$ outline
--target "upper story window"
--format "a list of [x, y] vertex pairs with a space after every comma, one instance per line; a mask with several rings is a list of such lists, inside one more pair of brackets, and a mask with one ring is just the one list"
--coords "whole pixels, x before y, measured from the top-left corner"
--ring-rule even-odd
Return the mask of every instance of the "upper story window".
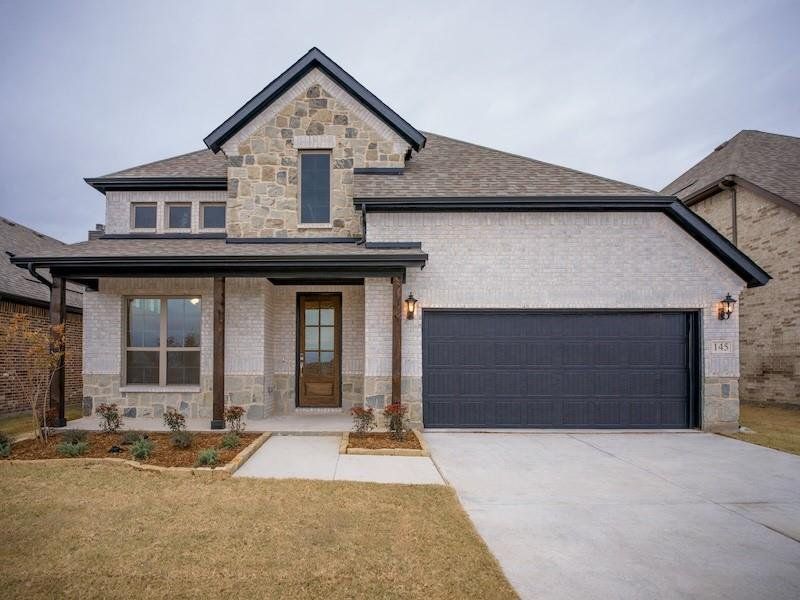
[[331, 156], [329, 152], [310, 152], [300, 152], [300, 224], [330, 224], [331, 174]]
[[155, 203], [132, 204], [132, 215], [131, 217], [133, 229], [156, 229], [157, 213], [157, 209]]
[[167, 217], [167, 228], [172, 229], [191, 229], [191, 204], [179, 204], [167, 204], [166, 219]]
[[201, 206], [201, 229], [224, 229], [226, 225], [225, 216], [226, 218], [226, 208], [225, 204], [217, 203], [203, 203]]

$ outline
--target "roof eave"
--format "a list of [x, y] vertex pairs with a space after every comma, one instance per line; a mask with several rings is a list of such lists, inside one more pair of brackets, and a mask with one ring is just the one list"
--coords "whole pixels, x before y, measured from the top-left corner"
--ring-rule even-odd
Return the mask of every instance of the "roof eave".
[[97, 190], [104, 194], [108, 191], [156, 191], [161, 190], [165, 191], [184, 190], [227, 190], [227, 178], [223, 177], [99, 177], [97, 178], [84, 178], [85, 182]]
[[724, 181], [731, 181], [737, 185], [761, 195], [770, 200], [800, 215], [800, 206], [788, 199], [764, 188], [741, 176], [730, 174], [719, 178], [707, 185], [682, 199], [682, 202], [688, 207], [695, 205], [712, 196], [722, 191], [720, 184]]

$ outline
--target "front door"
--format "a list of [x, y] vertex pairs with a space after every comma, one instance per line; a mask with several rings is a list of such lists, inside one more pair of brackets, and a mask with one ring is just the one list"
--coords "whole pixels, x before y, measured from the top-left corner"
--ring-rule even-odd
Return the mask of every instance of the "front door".
[[298, 293], [297, 366], [298, 392], [297, 407], [341, 407], [340, 387], [341, 375], [341, 295], [328, 293]]

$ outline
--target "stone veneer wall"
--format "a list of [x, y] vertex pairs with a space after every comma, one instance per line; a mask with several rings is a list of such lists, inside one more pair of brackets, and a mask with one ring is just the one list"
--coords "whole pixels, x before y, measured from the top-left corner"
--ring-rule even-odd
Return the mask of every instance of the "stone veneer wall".
[[[800, 213], [775, 203], [748, 189], [737, 185], [737, 246], [769, 273], [773, 278], [766, 286], [743, 290], [737, 310], [740, 315], [741, 368], [740, 393], [742, 401], [771, 402], [800, 404], [800, 282]], [[731, 191], [722, 191], [690, 208], [732, 239]]]
[[[421, 316], [411, 321], [403, 319], [403, 401], [412, 407], [421, 405], [422, 350], [421, 335], [426, 308], [607, 308], [699, 310], [701, 314], [703, 373], [702, 427], [709, 430], [734, 430], [738, 425], [738, 310], [728, 322], [716, 319], [717, 302], [729, 292], [737, 298], [745, 283], [662, 213], [369, 213], [367, 231], [369, 241], [420, 241], [430, 258], [424, 270], [409, 269], [402, 295], [412, 292], [419, 300]], [[391, 374], [390, 284], [387, 278], [365, 280], [365, 398], [368, 403], [379, 403]], [[734, 351], [729, 354], [712, 354], [712, 341], [730, 341]]]
[[[230, 236], [238, 237], [357, 236], [361, 233], [361, 217], [352, 204], [353, 167], [402, 167], [408, 145], [337, 85], [318, 70], [313, 70], [224, 145], [224, 150], [229, 159], [227, 229]], [[330, 226], [311, 225], [305, 227], [298, 224], [298, 149], [301, 139], [305, 148], [332, 151], [332, 202]]]

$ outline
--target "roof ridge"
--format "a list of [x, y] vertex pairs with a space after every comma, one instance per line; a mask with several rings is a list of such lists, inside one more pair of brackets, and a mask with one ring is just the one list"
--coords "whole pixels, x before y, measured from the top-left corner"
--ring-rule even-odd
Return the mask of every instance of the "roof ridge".
[[520, 159], [540, 165], [548, 166], [583, 175], [603, 180], [612, 183], [625, 185], [637, 189], [650, 195], [654, 194], [659, 195], [661, 193], [636, 185], [580, 170], [518, 154], [451, 137], [445, 135], [427, 131], [421, 131], [426, 136], [430, 135], [446, 139], [454, 142], [468, 145], [495, 153]]
[[207, 148], [202, 148], [200, 149], [173, 156], [168, 156], [163, 158], [132, 166], [97, 177], [98, 179], [105, 178], [109, 178], [115, 175], [136, 169], [153, 165], [169, 160], [177, 159], [188, 156], [208, 152], [212, 152]]

